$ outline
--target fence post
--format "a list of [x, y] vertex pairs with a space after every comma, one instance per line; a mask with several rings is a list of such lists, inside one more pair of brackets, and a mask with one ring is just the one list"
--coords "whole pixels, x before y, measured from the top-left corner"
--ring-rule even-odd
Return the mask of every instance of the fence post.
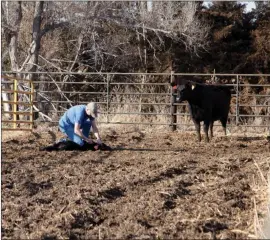
[[237, 74], [236, 78], [237, 76], [237, 80], [236, 95], [236, 126], [238, 126], [239, 122], [239, 77]]
[[[173, 94], [176, 94], [176, 88], [175, 90], [172, 86], [171, 88], [171, 130], [174, 131], [176, 130], [177, 117], [176, 114], [177, 110], [177, 106], [175, 105], [176, 101], [176, 96]], [[174, 72], [172, 71], [171, 70], [170, 83], [173, 83], [174, 79], [174, 74], [173, 76]]]
[[109, 108], [110, 94], [110, 90], [109, 92], [110, 88], [110, 83], [109, 74], [107, 74], [107, 111], [106, 122], [109, 123]]
[[14, 96], [13, 101], [14, 101], [13, 108], [13, 119], [14, 123], [13, 124], [13, 128], [16, 129], [17, 125], [16, 123], [17, 119], [17, 92], [18, 86], [17, 79], [14, 79], [14, 92], [13, 96], [14, 94], [13, 98]]
[[30, 128], [33, 129], [33, 106], [34, 90], [34, 86], [32, 80], [30, 83], [31, 94], [30, 95], [30, 105], [31, 103], [30, 108], [30, 119], [31, 123], [30, 124]]
[[[143, 109], [142, 105], [143, 101], [143, 96], [144, 95], [140, 94], [139, 105], [140, 121], [142, 121], [142, 107]], [[144, 84], [146, 80], [146, 75], [140, 75], [142, 76], [142, 80], [140, 89], [140, 93], [143, 93], [144, 91]]]

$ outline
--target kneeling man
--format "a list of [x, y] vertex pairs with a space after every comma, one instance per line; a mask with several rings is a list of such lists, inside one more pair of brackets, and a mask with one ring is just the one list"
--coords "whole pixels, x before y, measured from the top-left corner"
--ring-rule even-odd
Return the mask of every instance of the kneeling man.
[[59, 125], [60, 131], [67, 135], [70, 140], [76, 143], [81, 146], [83, 146], [85, 141], [90, 144], [94, 144], [92, 140], [89, 136], [91, 127], [99, 145], [103, 144], [102, 143], [97, 126], [95, 120], [98, 114], [97, 108], [97, 104], [95, 102], [91, 102], [86, 105], [80, 105], [74, 106], [67, 110], [64, 114], [59, 121]]

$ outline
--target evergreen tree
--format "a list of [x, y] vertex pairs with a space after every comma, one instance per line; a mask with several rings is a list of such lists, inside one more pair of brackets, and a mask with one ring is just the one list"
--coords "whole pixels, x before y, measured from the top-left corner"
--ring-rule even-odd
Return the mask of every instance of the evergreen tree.
[[205, 66], [206, 70], [211, 72], [214, 71], [221, 73], [234, 73], [247, 72], [245, 67], [251, 45], [251, 38], [250, 33], [252, 29], [252, 15], [244, 13], [245, 6], [244, 4], [235, 2], [213, 2], [213, 5], [203, 12], [202, 13], [203, 17], [208, 20], [212, 27], [210, 34], [211, 49], [209, 49], [209, 53], [205, 54], [204, 57]]
[[254, 28], [255, 28], [252, 32], [252, 46], [250, 55], [248, 59], [249, 67], [254, 73], [258, 72], [263, 73], [270, 73], [270, 2], [256, 2], [257, 7], [254, 11]]

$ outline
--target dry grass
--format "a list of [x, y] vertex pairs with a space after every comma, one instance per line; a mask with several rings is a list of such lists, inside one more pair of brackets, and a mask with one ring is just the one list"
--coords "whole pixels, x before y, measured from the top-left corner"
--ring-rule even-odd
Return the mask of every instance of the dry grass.
[[[5, 160], [3, 167], [3, 227], [6, 237], [37, 238], [48, 237], [67, 238], [76, 237], [81, 239], [85, 236], [96, 238], [127, 238], [133, 234], [135, 238], [151, 237], [156, 238], [180, 238], [181, 234], [186, 238], [215, 238], [214, 233], [218, 239], [259, 238], [266, 213], [267, 196], [265, 188], [270, 186], [266, 180], [269, 167], [269, 152], [262, 151], [269, 148], [268, 142], [263, 138], [237, 136], [226, 138], [218, 136], [209, 144], [195, 142], [195, 133], [169, 133], [168, 130], [158, 131], [154, 128], [155, 132], [150, 134], [142, 132], [134, 126], [120, 126], [109, 130], [101, 127], [101, 133], [106, 143], [119, 148], [110, 153], [102, 152], [55, 152], [47, 153], [38, 151], [39, 146], [51, 143], [52, 137], [49, 132], [36, 133], [28, 138], [20, 138], [17, 145], [15, 141], [8, 142], [3, 145], [3, 153]], [[120, 188], [120, 195], [113, 198], [108, 198], [108, 193]], [[15, 230], [12, 224], [18, 224]], [[211, 234], [211, 228], [217, 229]]]
[[[256, 210], [255, 213], [255, 228], [257, 229], [258, 235], [259, 238], [268, 239], [270, 239], [270, 172], [268, 175], [268, 180], [267, 185], [265, 188], [265, 192], [262, 193], [262, 198], [264, 198], [264, 201], [266, 206], [265, 213], [265, 217], [263, 221], [261, 223], [256, 216], [258, 216], [258, 212]], [[266, 195], [268, 196], [265, 196]]]
[[27, 136], [31, 135], [31, 132], [29, 131], [22, 131], [18, 130], [16, 131], [2, 131], [1, 136], [1, 141], [4, 142], [2, 141], [7, 141], [13, 139], [15, 139], [22, 136]]
[[[270, 207], [270, 171], [267, 176], [264, 175], [259, 165], [255, 159], [254, 161], [254, 166], [257, 170], [257, 176], [253, 178], [253, 184], [252, 182], [253, 191], [256, 193], [253, 199], [254, 205], [254, 223], [253, 223], [255, 235], [253, 236], [249, 236], [249, 237], [257, 239], [269, 239], [270, 237], [270, 211], [269, 213]], [[269, 170], [270, 168], [270, 158], [267, 158], [261, 162], [265, 163], [264, 164], [268, 165]]]

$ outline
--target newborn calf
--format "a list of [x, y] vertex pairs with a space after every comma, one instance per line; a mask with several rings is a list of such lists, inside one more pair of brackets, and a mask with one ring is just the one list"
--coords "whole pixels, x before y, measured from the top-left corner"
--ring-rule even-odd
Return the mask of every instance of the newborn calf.
[[41, 147], [40, 150], [43, 151], [72, 151], [76, 150], [85, 151], [91, 150], [92, 151], [100, 150], [107, 151], [111, 151], [112, 149], [112, 148], [103, 143], [100, 145], [94, 142], [92, 143], [94, 144], [90, 144], [86, 142], [84, 142], [83, 146], [81, 146], [76, 143], [72, 141], [66, 140], [67, 141], [62, 141], [55, 143], [52, 145], [45, 147]]

